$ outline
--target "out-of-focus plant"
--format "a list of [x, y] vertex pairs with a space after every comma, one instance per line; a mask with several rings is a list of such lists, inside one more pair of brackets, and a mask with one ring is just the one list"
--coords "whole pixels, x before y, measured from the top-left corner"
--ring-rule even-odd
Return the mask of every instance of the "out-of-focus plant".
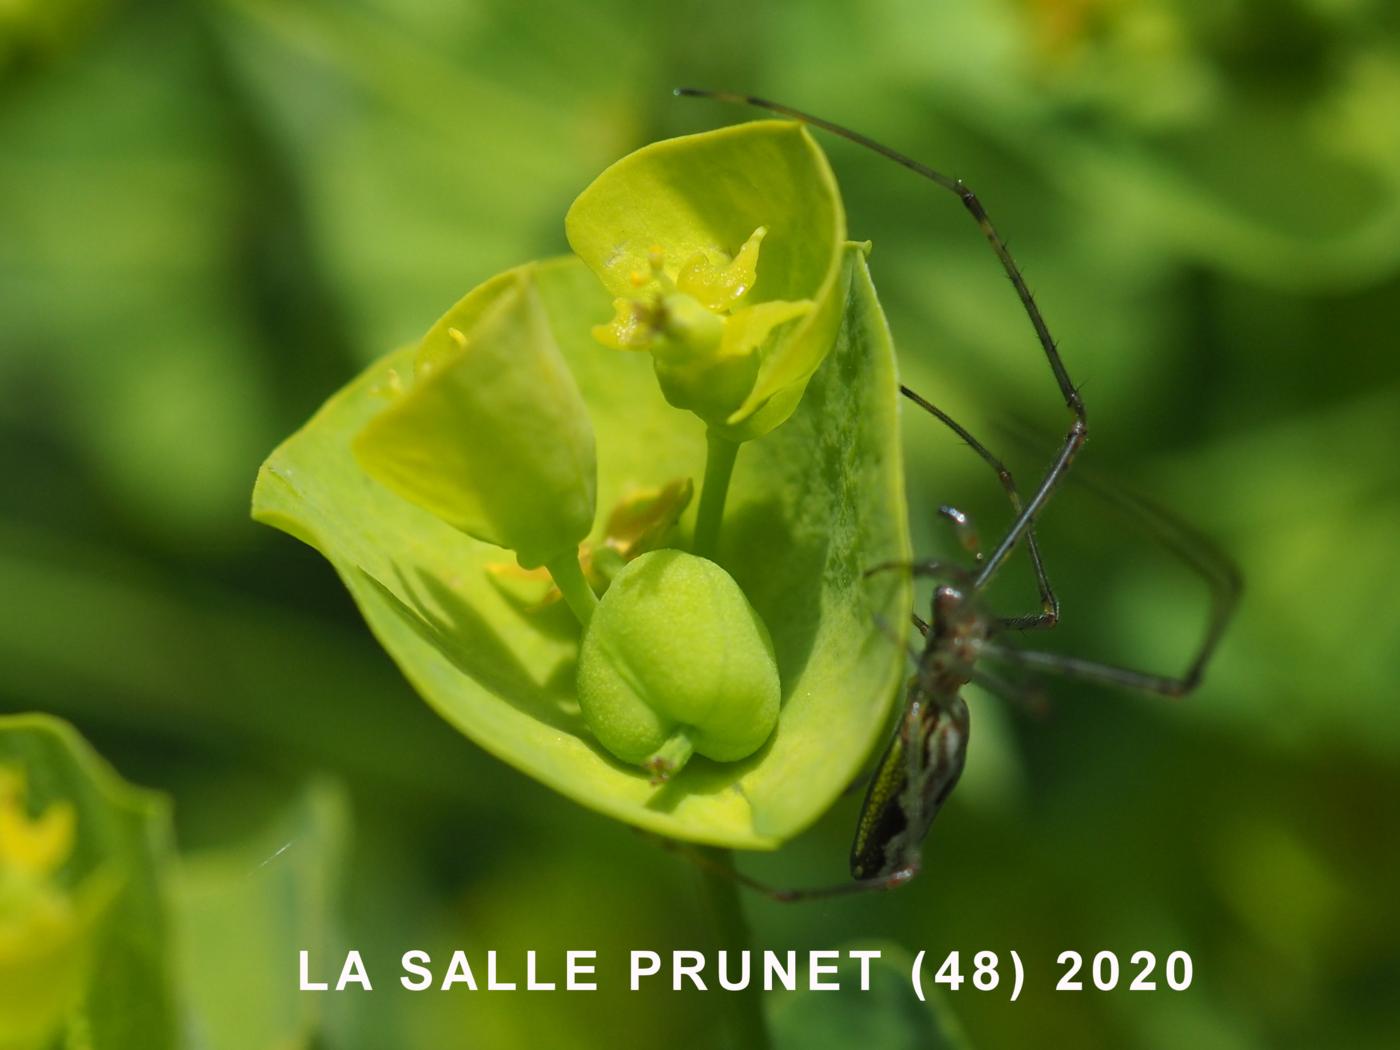
[[[265, 464], [255, 494], [255, 515], [311, 542], [335, 564], [385, 646], [429, 700], [477, 742], [581, 802], [642, 826], [706, 843], [771, 848], [814, 820], [855, 772], [883, 727], [904, 658], [880, 625], [906, 622], [908, 581], [864, 579], [865, 567], [908, 557], [896, 438], [892, 349], [857, 246], [845, 245], [841, 203], [824, 157], [804, 128], [768, 121], [656, 144], [618, 162], [578, 198], [565, 224], [580, 258], [528, 265], [494, 278], [465, 297], [419, 344], [390, 355], [336, 397]], [[511, 601], [492, 547], [513, 550], [522, 571], [544, 566], [578, 625]], [[689, 518], [610, 559], [599, 559], [619, 518], [674, 522], [703, 461], [704, 479], [688, 554], [685, 533]], [[613, 350], [650, 350], [649, 361]]]
[[162, 878], [169, 856], [168, 809], [160, 798], [122, 783], [68, 726], [40, 716], [0, 717], [0, 1046], [8, 1050], [40, 1050], [64, 1030], [80, 1043], [135, 1042], [157, 1049], [176, 1046], [175, 978], [169, 955], [160, 949], [169, 927]]
[[11, 67], [22, 67], [29, 63], [41, 61], [62, 50], [80, 38], [84, 30], [109, 4], [111, 0], [5, 0], [0, 6], [0, 77], [9, 72]]
[[1044, 167], [1050, 182], [1093, 203], [1101, 223], [1116, 224], [1189, 259], [1203, 260], [1287, 289], [1355, 285], [1393, 267], [1400, 254], [1400, 140], [1388, 132], [1400, 101], [1400, 64], [1394, 10], [1370, 3], [1245, 2], [1203, 5], [1183, 0], [1009, 0], [1003, 3], [957, 0], [937, 5], [891, 0], [881, 43], [895, 66], [923, 86], [932, 105], [978, 114], [977, 126]]
[[315, 1003], [298, 996], [276, 963], [304, 947], [323, 956], [344, 821], [338, 796], [327, 788], [310, 789], [290, 812], [249, 845], [222, 853], [197, 854], [177, 869], [170, 834], [170, 808], [163, 796], [124, 783], [68, 725], [45, 715], [0, 716], [0, 1050], [44, 1050], [57, 1044], [174, 1050], [192, 1039], [212, 1050], [307, 1046], [318, 1024]]
[[78, 1001], [86, 978], [88, 948], [102, 899], [87, 891], [84, 903], [60, 887], [57, 878], [60, 867], [68, 860], [74, 846], [74, 811], [70, 803], [56, 801], [32, 818], [27, 811], [25, 783], [21, 771], [0, 767], [0, 1047], [11, 1050], [46, 1046]]

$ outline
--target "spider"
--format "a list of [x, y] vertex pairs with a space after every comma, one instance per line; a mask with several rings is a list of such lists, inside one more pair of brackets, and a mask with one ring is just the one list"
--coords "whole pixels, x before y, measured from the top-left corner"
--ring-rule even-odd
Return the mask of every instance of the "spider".
[[[913, 616], [923, 640], [898, 723], [865, 793], [850, 856], [851, 883], [823, 888], [777, 889], [737, 872], [738, 881], [777, 900], [790, 901], [896, 888], [916, 877], [922, 865], [922, 845], [937, 814], [952, 793], [965, 765], [970, 713], [960, 691], [971, 682], [1002, 688], [1006, 684], [979, 665], [985, 657], [1030, 670], [1180, 697], [1197, 687], [1238, 601], [1242, 582], [1236, 567], [1200, 533], [1143, 499], [1100, 489], [1204, 578], [1211, 589], [1211, 610], [1205, 633], [1185, 671], [1178, 676], [1159, 675], [1075, 657], [1005, 645], [1003, 635], [1054, 627], [1060, 618], [1060, 605], [1047, 576], [1035, 532], [1035, 520], [1066, 475], [1089, 435], [1085, 406], [1023, 275], [976, 194], [964, 183], [850, 129], [777, 102], [729, 92], [678, 87], [675, 94], [751, 106], [806, 123], [883, 156], [956, 196], [977, 224], [1015, 290], [1072, 420], [1052, 463], [1025, 501], [1004, 462], [945, 411], [904, 385], [899, 392], [951, 430], [994, 471], [1011, 504], [1013, 521], [988, 555], [983, 556], [969, 517], [951, 506], [940, 510], [977, 561], [973, 569], [942, 561], [877, 565], [867, 573], [899, 569], [935, 579], [929, 620]], [[1039, 612], [1012, 617], [993, 616], [982, 597], [999, 568], [1023, 541], [1033, 569], [1041, 601]], [[707, 867], [714, 866], [702, 853], [694, 859]]]

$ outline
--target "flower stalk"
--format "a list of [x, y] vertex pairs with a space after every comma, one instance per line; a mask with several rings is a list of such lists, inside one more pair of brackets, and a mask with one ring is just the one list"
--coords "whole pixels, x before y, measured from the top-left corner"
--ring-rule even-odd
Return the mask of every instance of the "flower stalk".
[[707, 431], [707, 450], [705, 468], [694, 536], [693, 550], [698, 556], [713, 559], [717, 550], [719, 532], [731, 477], [740, 445], [710, 427]]
[[576, 552], [568, 552], [547, 562], [545, 566], [568, 606], [582, 627], [586, 630], [599, 601], [583, 572]]

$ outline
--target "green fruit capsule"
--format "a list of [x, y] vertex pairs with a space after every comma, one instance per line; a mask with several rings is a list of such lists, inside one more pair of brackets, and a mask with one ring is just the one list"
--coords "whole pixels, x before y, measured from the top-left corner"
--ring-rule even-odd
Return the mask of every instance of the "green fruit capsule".
[[669, 548], [644, 554], [619, 571], [594, 614], [581, 646], [577, 677], [579, 701], [589, 726], [602, 745], [620, 760], [648, 768], [659, 781], [678, 773], [693, 752], [720, 762], [736, 761], [756, 752], [773, 732], [778, 718], [781, 690], [774, 649], [767, 628], [732, 577], [714, 562]]

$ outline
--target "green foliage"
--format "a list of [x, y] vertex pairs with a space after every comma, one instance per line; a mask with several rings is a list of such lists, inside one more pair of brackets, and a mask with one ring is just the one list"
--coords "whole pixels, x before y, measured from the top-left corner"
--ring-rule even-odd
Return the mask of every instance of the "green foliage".
[[[27, 786], [27, 808], [38, 817], [56, 806], [71, 810], [71, 838], [56, 858], [62, 865], [53, 873], [48, 896], [11, 901], [17, 912], [0, 905], [0, 1045], [7, 1050], [42, 1050], [61, 1028], [96, 1046], [140, 1046], [160, 1050], [178, 1047], [177, 971], [167, 947], [171, 924], [167, 879], [172, 855], [168, 807], [162, 798], [124, 784], [68, 726], [46, 716], [0, 716], [0, 771], [21, 777]], [[5, 880], [4, 849], [0, 846], [0, 884]]]
[[[331, 940], [328, 919], [340, 877], [346, 819], [340, 795], [326, 785], [309, 790], [281, 817], [239, 847], [197, 854], [177, 864], [170, 836], [170, 807], [164, 797], [124, 783], [67, 724], [43, 715], [0, 716], [0, 1046], [7, 1050], [48, 1050], [61, 1035], [65, 1046], [179, 1048], [194, 1044], [214, 1050], [284, 1050], [310, 1046], [320, 1025], [318, 1001], [298, 993], [281, 964], [303, 949], [323, 958]], [[45, 879], [22, 896], [14, 893], [25, 859], [51, 858], [38, 872]], [[28, 788], [22, 796], [5, 793], [19, 783]]]
[[188, 1011], [197, 1044], [210, 1050], [287, 1050], [315, 1047], [322, 1024], [322, 998], [300, 992], [291, 974], [301, 950], [322, 965], [342, 941], [333, 925], [347, 861], [347, 813], [342, 795], [328, 784], [313, 785], [262, 829], [234, 846], [196, 853], [180, 865], [175, 896], [179, 935], [175, 948], [185, 965]]
[[[827, 983], [839, 985], [839, 989], [817, 990], [806, 988], [776, 993], [769, 1008], [776, 1050], [843, 1050], [850, 1047], [878, 1047], [882, 1050], [969, 1050], [970, 1044], [938, 1011], [935, 999], [924, 1004], [917, 1000], [910, 984], [911, 956], [896, 944], [878, 945], [879, 958], [862, 961], [845, 955], [833, 965], [835, 973], [824, 978]], [[869, 950], [877, 947], [863, 944], [848, 947]], [[869, 986], [863, 987], [862, 966]]]
[[[99, 483], [127, 522], [179, 550], [226, 543], [241, 505], [249, 466], [265, 439], [279, 387], [263, 368], [248, 303], [235, 289], [242, 278], [239, 253], [228, 241], [244, 209], [243, 189], [230, 168], [231, 136], [211, 132], [227, 115], [199, 46], [199, 29], [188, 20], [133, 6], [88, 41], [80, 54], [53, 64], [46, 76], [15, 80], [0, 113], [0, 316], [3, 320], [0, 384], [25, 394], [0, 401], [0, 420], [8, 427], [44, 427], [61, 418], [68, 469]], [[43, 2], [33, 5], [35, 14], [69, 12], [82, 4]], [[0, 65], [6, 45], [0, 24]]]
[[1049, 182], [1072, 197], [1093, 202], [1099, 221], [1118, 220], [1171, 253], [1219, 266], [1283, 288], [1352, 285], [1395, 266], [1400, 236], [1400, 145], [1381, 131], [1400, 100], [1394, 15], [1368, 3], [1244, 2], [1209, 7], [1178, 0], [1153, 0], [1127, 5], [1090, 0], [1065, 10], [1030, 0], [995, 5], [967, 0], [928, 5], [912, 0], [891, 0], [872, 45], [930, 97], [943, 96], [948, 112], [975, 110], [983, 127], [1017, 154], [1043, 166]]
[[108, 6], [109, 0], [12, 0], [0, 9], [0, 77], [10, 72], [11, 67], [47, 60], [67, 49], [80, 40], [89, 26]]
[[[782, 680], [784, 707], [779, 734], [761, 756], [732, 765], [694, 762], [658, 794], [642, 772], [621, 767], [587, 731], [573, 691], [577, 636], [567, 620], [522, 609], [496, 588], [487, 569], [501, 554], [366, 479], [349, 452], [352, 438], [383, 408], [375, 391], [413, 359], [414, 349], [401, 350], [373, 366], [337, 395], [265, 464], [254, 495], [254, 515], [312, 544], [331, 561], [382, 644], [433, 707], [484, 748], [587, 806], [654, 831], [717, 844], [768, 849], [812, 823], [851, 779], [881, 734], [904, 658], [885, 632], [905, 620], [910, 584], [896, 572], [865, 580], [866, 566], [906, 558], [891, 343], [858, 249], [846, 252], [851, 288], [837, 345], [790, 423], [749, 447], [735, 474], [718, 561], [737, 581], [771, 632]], [[598, 503], [615, 507], [634, 489], [701, 472], [703, 436], [661, 398], [644, 359], [611, 353], [592, 340], [588, 327], [607, 313], [607, 298], [583, 264], [566, 260], [537, 266], [534, 277], [551, 328], [591, 414], [598, 441]]]

